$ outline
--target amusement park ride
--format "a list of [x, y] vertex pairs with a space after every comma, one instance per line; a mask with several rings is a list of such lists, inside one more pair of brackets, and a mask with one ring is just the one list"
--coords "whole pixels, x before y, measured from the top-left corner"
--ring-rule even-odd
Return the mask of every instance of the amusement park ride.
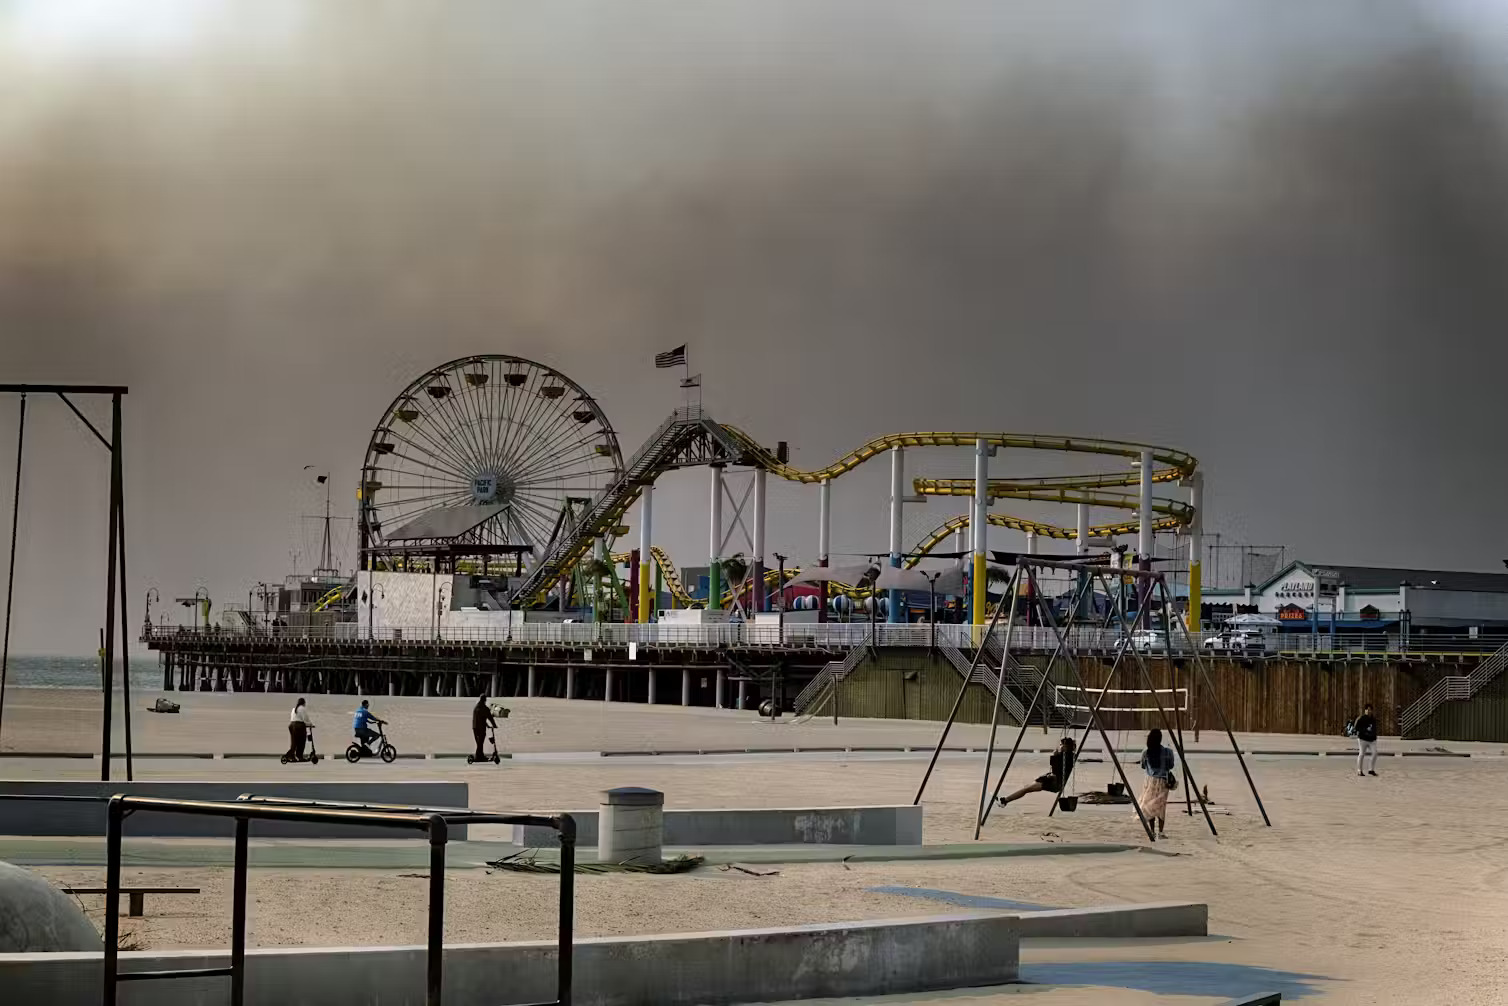
[[[959, 532], [971, 534], [964, 600], [975, 625], [989, 616], [985, 586], [990, 526], [1026, 532], [1030, 554], [1040, 538], [1075, 541], [1077, 555], [1118, 535], [1138, 534], [1135, 557], [1150, 564], [1155, 532], [1177, 531], [1189, 541], [1189, 609], [1199, 611], [1201, 473], [1193, 456], [1175, 449], [1112, 440], [983, 432], [916, 432], [881, 435], [823, 468], [806, 471], [789, 465], [783, 445], [773, 451], [737, 427], [717, 422], [697, 404], [675, 410], [626, 461], [615, 430], [596, 399], [574, 381], [547, 365], [508, 355], [481, 355], [448, 362], [411, 381], [385, 410], [367, 445], [358, 492], [359, 567], [358, 580], [325, 601], [374, 605], [381, 574], [471, 574], [484, 585], [476, 596], [480, 610], [532, 611], [549, 618], [586, 603], [591, 571], [628, 562], [627, 620], [652, 622], [661, 582], [680, 605], [716, 610], [745, 599], [753, 613], [767, 609], [770, 594], [801, 574], [801, 568], [767, 569], [765, 488], [767, 476], [819, 487], [818, 567], [829, 565], [831, 482], [885, 454], [891, 461], [889, 565], [911, 568]], [[653, 542], [653, 486], [662, 475], [686, 467], [706, 467], [710, 473], [709, 586], [704, 598], [693, 597], [666, 552]], [[905, 453], [928, 448], [972, 448], [974, 478], [915, 478], [911, 489], [922, 496], [972, 496], [970, 512], [942, 523], [908, 549], [901, 542]], [[753, 515], [747, 573], [740, 584], [720, 583], [725, 564], [724, 475], [729, 466], [752, 470]], [[989, 459], [1001, 448], [1126, 459], [1128, 467], [1095, 474], [1033, 478], [990, 478]], [[1068, 527], [990, 512], [991, 503], [1006, 499], [1075, 505], [1078, 521]], [[638, 502], [638, 548], [615, 553], [612, 546], [629, 531], [623, 521]], [[1128, 521], [1089, 526], [1091, 506], [1131, 511]], [[864, 583], [826, 583], [823, 589], [861, 599], [873, 593]], [[1154, 497], [1154, 486], [1185, 486], [1189, 500]], [[904, 621], [905, 611], [892, 593], [888, 618]]]

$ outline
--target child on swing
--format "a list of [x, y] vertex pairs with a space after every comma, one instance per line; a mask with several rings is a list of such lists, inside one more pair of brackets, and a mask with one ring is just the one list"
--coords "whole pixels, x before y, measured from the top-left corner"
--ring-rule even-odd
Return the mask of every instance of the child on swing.
[[1034, 782], [1009, 795], [999, 797], [999, 803], [1002, 807], [1031, 793], [1046, 791], [1055, 794], [1060, 794], [1065, 785], [1074, 765], [1075, 743], [1070, 737], [1063, 737], [1060, 742], [1058, 750], [1050, 756], [1050, 773], [1038, 777]]

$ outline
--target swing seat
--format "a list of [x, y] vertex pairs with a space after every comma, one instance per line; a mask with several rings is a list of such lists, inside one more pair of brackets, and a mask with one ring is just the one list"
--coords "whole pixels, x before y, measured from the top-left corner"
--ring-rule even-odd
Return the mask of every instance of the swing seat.
[[1060, 796], [1058, 799], [1058, 806], [1064, 812], [1076, 812], [1079, 796], [1073, 796]]

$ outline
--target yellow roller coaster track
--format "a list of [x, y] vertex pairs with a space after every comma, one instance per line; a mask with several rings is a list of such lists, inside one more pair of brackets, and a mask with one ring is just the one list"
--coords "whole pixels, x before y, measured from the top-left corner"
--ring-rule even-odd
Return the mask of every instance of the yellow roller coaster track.
[[320, 598], [312, 608], [310, 613], [319, 613], [338, 600], [350, 589], [350, 585], [342, 585], [332, 589]]
[[[741, 462], [751, 464], [789, 482], [812, 484], [839, 477], [894, 448], [974, 447], [979, 440], [994, 448], [1092, 454], [1138, 460], [1149, 450], [1156, 465], [1151, 476], [1154, 483], [1176, 482], [1191, 476], [1199, 464], [1192, 455], [1175, 449], [1125, 441], [1039, 435], [969, 432], [919, 432], [888, 434], [870, 441], [823, 468], [804, 471], [779, 460], [775, 454], [738, 427], [718, 424], [745, 452]], [[1139, 503], [1133, 494], [1095, 491], [1139, 484], [1139, 471], [994, 480], [989, 483], [991, 497], [1135, 509]], [[1063, 540], [1077, 537], [1074, 529], [1009, 516], [990, 514], [990, 524]], [[1160, 515], [1153, 525], [1158, 530], [1176, 529], [1191, 522], [1193, 509], [1180, 501], [1158, 499], [1152, 509]], [[916, 479], [916, 491], [928, 495], [973, 495], [972, 479]], [[651, 553], [673, 595], [682, 603], [704, 603], [690, 598], [669, 556], [656, 546]], [[931, 551], [946, 535], [968, 524], [968, 517], [957, 517], [940, 526], [916, 549], [905, 565], [914, 565], [919, 555]], [[1133, 533], [1139, 528], [1135, 521], [1091, 527], [1091, 538]], [[610, 519], [619, 521], [640, 495], [638, 485], [632, 485], [616, 501]], [[559, 569], [564, 576], [589, 552], [590, 541], [581, 540]], [[858, 598], [867, 597], [869, 590], [831, 583], [828, 589]], [[778, 571], [770, 571], [765, 578], [769, 587], [778, 579]], [[626, 561], [627, 553], [613, 555], [614, 560]], [[723, 595], [725, 602], [733, 597], [731, 589]], [[661, 471], [654, 471], [647, 481], [651, 483]], [[787, 570], [788, 579], [798, 571]]]
[[[688, 607], [703, 605], [706, 599], [693, 597], [686, 588], [675, 564], [666, 551], [658, 546], [651, 546], [651, 558], [660, 571], [665, 586], [678, 603]], [[903, 563], [904, 568], [914, 567], [921, 559], [935, 550], [957, 531], [970, 525], [970, 516], [960, 515], [941, 524], [923, 537], [907, 555]], [[1075, 530], [1001, 514], [989, 514], [989, 525], [1025, 532], [1029, 531], [1045, 537], [1068, 540], [1076, 537]], [[1137, 521], [1091, 526], [1090, 537], [1096, 537], [1134, 533], [1138, 527]], [[829, 592], [861, 600], [871, 595], [871, 589], [829, 581]], [[1153, 523], [1159, 531], [1174, 530], [1183, 525], [1183, 520], [1165, 515]], [[766, 590], [774, 590], [782, 573], [778, 568], [765, 571], [762, 579]], [[731, 605], [735, 594], [748, 589], [746, 583], [722, 592], [722, 602], [725, 607]], [[632, 552], [613, 553], [610, 560], [619, 565], [631, 562]], [[788, 582], [802, 571], [800, 567], [789, 567], [783, 571]]]

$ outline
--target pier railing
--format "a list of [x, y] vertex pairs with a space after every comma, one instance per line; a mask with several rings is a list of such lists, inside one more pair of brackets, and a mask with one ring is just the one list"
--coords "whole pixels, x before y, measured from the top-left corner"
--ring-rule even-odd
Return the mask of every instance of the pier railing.
[[[846, 650], [871, 639], [877, 647], [927, 648], [934, 644], [934, 628], [924, 623], [899, 624], [859, 622], [809, 623], [640, 624], [548, 622], [490, 626], [367, 627], [353, 623], [247, 629], [155, 626], [144, 632], [143, 641], [161, 647], [250, 641], [294, 644], [333, 643], [398, 645], [453, 644], [600, 646], [617, 647], [629, 645], [711, 648], [721, 647]], [[1234, 654], [1215, 648], [1204, 648], [1207, 655], [1311, 659], [1456, 659], [1491, 655], [1504, 645], [1503, 638], [1456, 636], [1418, 636], [1406, 641], [1396, 636], [1292, 633], [1268, 636], [1262, 646]], [[1112, 628], [1075, 627], [1067, 632], [1069, 645], [1079, 652], [1112, 654], [1120, 646], [1121, 632]], [[1009, 643], [1013, 653], [1052, 651], [1058, 639], [1049, 626], [1014, 626]], [[973, 625], [940, 624], [935, 627], [935, 643], [971, 652], [978, 643]], [[1151, 656], [1188, 654], [1187, 643], [1177, 633], [1171, 643], [1159, 638], [1137, 641], [1138, 651]], [[996, 654], [1006, 642], [1006, 628], [994, 629], [990, 646]]]

